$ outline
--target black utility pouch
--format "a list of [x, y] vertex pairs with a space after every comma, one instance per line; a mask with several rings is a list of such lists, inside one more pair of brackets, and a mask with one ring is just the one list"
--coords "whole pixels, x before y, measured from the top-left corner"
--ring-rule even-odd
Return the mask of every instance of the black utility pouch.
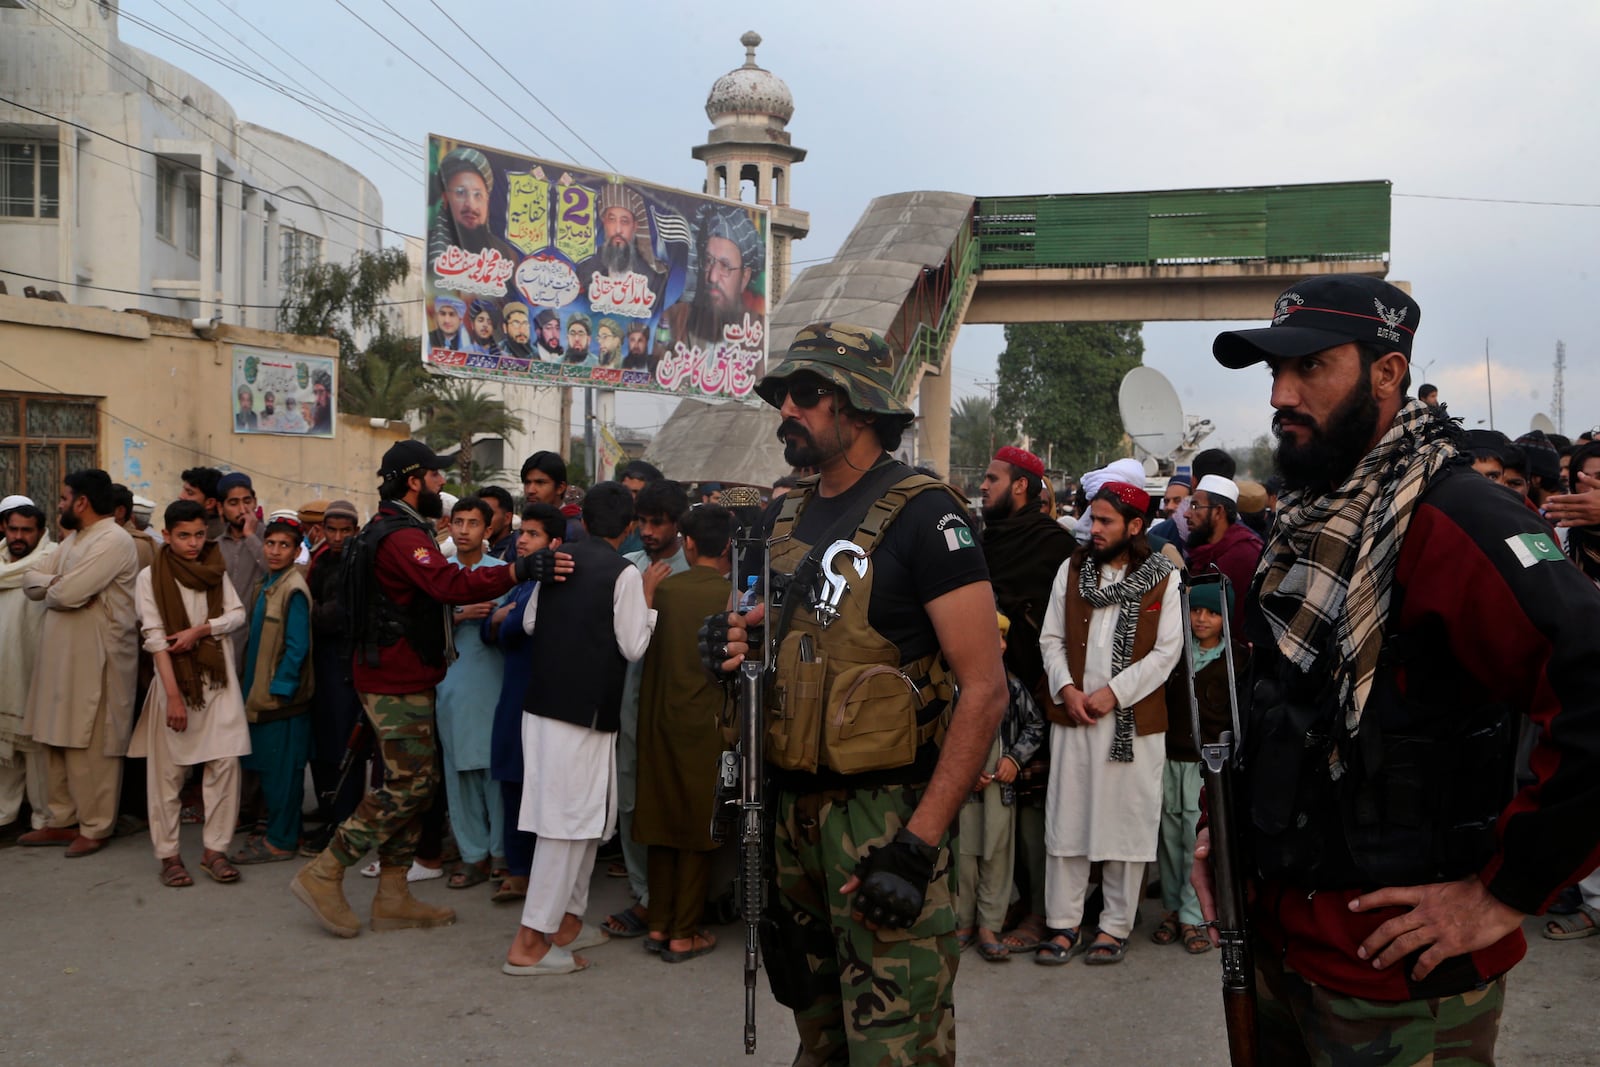
[[831, 933], [820, 925], [805, 926], [798, 923], [791, 914], [781, 908], [767, 907], [763, 913], [758, 930], [763, 965], [771, 992], [779, 1004], [794, 1011], [804, 1010], [814, 1003], [822, 991], [807, 955], [828, 959], [834, 952]]

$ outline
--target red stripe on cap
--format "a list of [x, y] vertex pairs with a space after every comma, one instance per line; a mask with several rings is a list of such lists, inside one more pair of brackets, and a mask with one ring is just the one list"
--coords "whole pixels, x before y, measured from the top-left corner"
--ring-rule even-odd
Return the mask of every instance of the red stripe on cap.
[[1285, 315], [1291, 315], [1297, 312], [1312, 311], [1362, 319], [1401, 329], [1414, 336], [1414, 330], [1401, 324], [1396, 323], [1392, 324], [1385, 319], [1375, 316], [1333, 309], [1307, 306], [1292, 306], [1286, 310]]

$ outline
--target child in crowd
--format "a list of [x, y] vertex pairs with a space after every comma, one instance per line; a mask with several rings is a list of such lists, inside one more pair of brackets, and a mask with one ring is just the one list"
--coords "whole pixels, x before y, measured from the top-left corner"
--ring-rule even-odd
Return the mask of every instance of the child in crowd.
[[[1230, 586], [1225, 609], [1219, 584], [1205, 583], [1192, 587], [1190, 597], [1191, 642], [1169, 680], [1165, 699], [1169, 708], [1158, 859], [1164, 916], [1150, 938], [1156, 944], [1165, 945], [1181, 942], [1190, 954], [1206, 953], [1211, 947], [1196, 894], [1190, 882], [1202, 784], [1197, 741], [1193, 736], [1187, 675], [1193, 669], [1204, 739], [1215, 739], [1222, 731], [1232, 729], [1222, 638], [1222, 612], [1234, 610], [1234, 592]], [[1247, 667], [1247, 649], [1234, 642], [1236, 676], [1243, 678]]]
[[[436, 719], [451, 826], [460, 851], [462, 866], [449, 877], [449, 888], [462, 889], [481, 884], [503, 867], [503, 811], [501, 794], [490, 775], [492, 726], [503, 675], [503, 653], [481, 638], [481, 623], [496, 607], [493, 601], [451, 608], [457, 658], [437, 688]], [[450, 511], [456, 563], [467, 569], [507, 565], [487, 552], [486, 538], [494, 512], [484, 499], [470, 495], [457, 501]]]
[[[519, 624], [538, 582], [523, 582], [503, 596], [492, 615], [482, 623], [482, 640], [499, 648], [503, 654], [503, 674], [492, 726], [490, 774], [501, 790], [503, 819], [503, 851], [506, 873], [497, 885], [491, 899], [498, 903], [525, 899], [535, 838], [517, 826], [517, 814], [520, 810], [524, 770], [521, 740], [522, 706], [530, 681], [531, 658], [528, 638]], [[554, 505], [535, 503], [525, 507], [515, 549], [518, 559], [546, 548], [561, 548], [567, 519]]]
[[136, 598], [145, 648], [153, 657], [155, 675], [147, 692], [142, 719], [129, 747], [128, 756], [148, 759], [146, 785], [152, 843], [161, 866], [160, 883], [171, 888], [194, 885], [179, 854], [180, 796], [189, 767], [204, 764], [202, 786], [205, 811], [201, 868], [216, 882], [235, 882], [241, 877], [225, 853], [238, 819], [240, 792], [240, 756], [250, 753], [250, 739], [230, 641], [219, 638], [244, 625], [244, 609], [228, 578], [218, 544], [207, 540], [206, 512], [199, 502], [180, 499], [166, 508], [164, 543], [136, 581]]
[[251, 599], [247, 647], [241, 682], [246, 698], [252, 752], [244, 766], [259, 773], [262, 799], [267, 815], [265, 833], [251, 835], [231, 859], [238, 864], [277, 862], [295, 858], [300, 844], [304, 774], [311, 743], [310, 705], [315, 685], [311, 650], [311, 595], [296, 561], [302, 543], [302, 527], [294, 512], [274, 512], [266, 525], [262, 544], [268, 572], [256, 586]]
[[[1015, 833], [1015, 783], [1022, 768], [1028, 763], [1044, 739], [1044, 720], [1027, 687], [1007, 671], [1008, 704], [982, 771], [960, 813], [960, 855], [957, 865], [957, 936], [962, 948], [976, 941], [981, 956], [992, 963], [1008, 961], [1010, 952], [999, 936], [1012, 895]], [[997, 612], [1003, 651], [1011, 619]]]

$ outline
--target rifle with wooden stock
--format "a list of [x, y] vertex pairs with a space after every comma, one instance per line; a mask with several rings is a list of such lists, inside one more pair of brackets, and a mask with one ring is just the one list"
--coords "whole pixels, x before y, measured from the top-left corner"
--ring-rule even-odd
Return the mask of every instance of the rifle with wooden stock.
[[[1194, 743], [1200, 757], [1210, 835], [1210, 860], [1222, 970], [1222, 992], [1231, 1067], [1256, 1067], [1260, 1060], [1254, 966], [1247, 922], [1244, 866], [1236, 834], [1235, 785], [1242, 758], [1242, 730], [1232, 641], [1228, 591], [1230, 583], [1224, 574], [1217, 572], [1191, 577], [1182, 590], [1182, 619], [1187, 683]], [[1192, 585], [1218, 584], [1222, 609], [1222, 643], [1232, 730], [1223, 729], [1215, 739], [1204, 739], [1193, 663], [1190, 597]]]

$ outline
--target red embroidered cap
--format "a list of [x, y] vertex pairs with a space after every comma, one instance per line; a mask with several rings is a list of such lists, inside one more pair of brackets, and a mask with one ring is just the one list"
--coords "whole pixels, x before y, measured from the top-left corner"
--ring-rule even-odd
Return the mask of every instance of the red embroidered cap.
[[994, 458], [997, 461], [1010, 464], [1037, 477], [1043, 477], [1045, 469], [1042, 460], [1034, 454], [1018, 447], [1012, 446], [1006, 446], [999, 449]]
[[1101, 488], [1101, 492], [1110, 492], [1126, 505], [1133, 508], [1142, 513], [1147, 513], [1150, 505], [1150, 496], [1144, 489], [1125, 482], [1112, 481], [1104, 484]]

